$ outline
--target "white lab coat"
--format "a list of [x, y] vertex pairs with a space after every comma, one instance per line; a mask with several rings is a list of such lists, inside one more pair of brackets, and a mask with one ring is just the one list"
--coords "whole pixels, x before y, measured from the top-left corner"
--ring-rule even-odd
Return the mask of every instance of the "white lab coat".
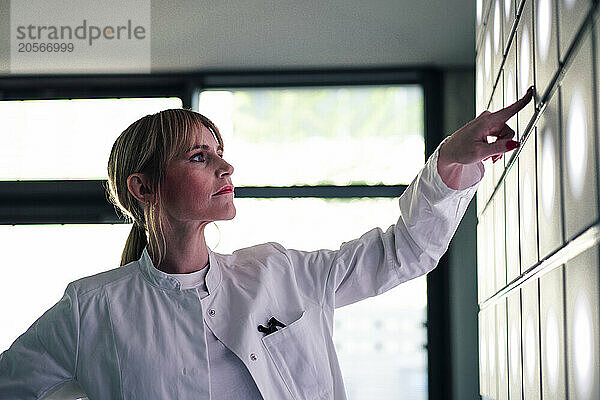
[[[54, 392], [64, 384], [75, 381], [91, 399], [210, 399], [209, 372], [203, 318], [220, 341], [239, 357], [249, 370], [265, 400], [299, 399], [347, 399], [332, 338], [334, 309], [384, 292], [402, 283], [431, 271], [444, 253], [483, 175], [482, 163], [464, 168], [462, 190], [448, 189], [437, 172], [438, 148], [399, 199], [400, 217], [385, 231], [375, 228], [335, 250], [303, 251], [288, 249], [277, 243], [267, 243], [241, 249], [228, 256], [209, 251], [210, 268], [205, 279], [209, 295], [201, 300], [195, 289], [181, 290], [178, 281], [154, 267], [145, 248], [140, 259], [123, 266], [69, 283], [61, 300], [46, 312], [0, 356], [0, 399], [38, 399]], [[272, 315], [288, 326], [266, 336], [257, 329], [258, 325], [266, 326]]]

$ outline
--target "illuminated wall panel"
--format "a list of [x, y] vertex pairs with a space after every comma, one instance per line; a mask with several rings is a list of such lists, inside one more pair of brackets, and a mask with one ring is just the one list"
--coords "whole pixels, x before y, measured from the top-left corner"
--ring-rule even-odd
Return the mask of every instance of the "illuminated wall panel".
[[536, 99], [506, 124], [516, 131], [521, 147], [504, 155], [501, 162], [484, 161], [486, 172], [477, 192], [478, 228], [478, 267], [480, 392], [484, 400], [600, 399], [600, 309], [599, 300], [600, 236], [599, 183], [600, 137], [598, 127], [600, 104], [600, 2], [588, 0], [485, 0], [479, 5], [481, 9], [476, 38], [476, 102], [478, 115], [486, 109], [494, 111], [513, 103], [532, 85], [536, 86]]
[[[513, 43], [508, 50], [504, 64], [504, 102], [506, 105], [514, 103], [517, 99], [517, 66], [516, 62], [517, 36], [515, 31], [513, 39]], [[518, 115], [506, 122], [508, 126], [516, 132], [516, 140], [518, 140], [519, 134], [517, 124]]]
[[[506, 285], [507, 274], [506, 261], [505, 214], [505, 204], [504, 185], [501, 185], [499, 192], [495, 197], [493, 206], [494, 214], [494, 222], [495, 232], [494, 236], [495, 280], [495, 291], [498, 291]], [[498, 165], [501, 162], [497, 162]]]
[[487, 363], [487, 343], [486, 336], [487, 332], [486, 315], [486, 311], [479, 312], [478, 324], [479, 328], [479, 333], [478, 337], [479, 341], [479, 369], [480, 389], [480, 393], [484, 396], [488, 395]]
[[562, 233], [563, 227], [561, 206], [562, 202], [561, 179], [560, 175], [561, 169], [560, 155], [559, 108], [558, 96], [554, 96], [548, 104], [537, 125], [537, 182], [538, 204], [537, 210], [538, 214], [539, 240], [539, 254], [542, 259], [563, 245]]
[[496, 366], [497, 339], [495, 330], [496, 328], [496, 311], [494, 307], [492, 307], [486, 312], [487, 330], [486, 328], [487, 336], [487, 352], [488, 360], [487, 364], [488, 370], [488, 396], [491, 398], [496, 398], [496, 372], [497, 364]]
[[506, 299], [502, 299], [496, 306], [496, 313], [497, 325], [496, 329], [497, 337], [497, 351], [496, 355], [497, 365], [496, 371], [497, 379], [497, 400], [508, 400], [508, 347], [507, 324], [507, 314]]
[[[507, 273], [507, 281], [510, 282], [517, 278], [520, 274], [520, 252], [519, 239], [520, 235], [519, 212], [519, 207], [518, 200], [519, 196], [518, 175], [518, 160], [508, 172], [505, 182], [506, 198], [506, 251]], [[483, 236], [477, 236], [481, 239]]]
[[[527, 0], [524, 5], [518, 22], [517, 33], [518, 42], [516, 55], [517, 69], [517, 79], [518, 97], [523, 96], [529, 87], [534, 85], [534, 37], [532, 9], [533, 7], [532, 0]], [[534, 101], [531, 101], [529, 105], [519, 113], [518, 123], [519, 133], [519, 137], [523, 136], [524, 131], [534, 112], [535, 106]]]
[[502, 33], [503, 29], [502, 10], [501, 11], [502, 4], [502, 0], [492, 0], [491, 5], [489, 21], [490, 21], [490, 27], [492, 43], [493, 59], [493, 71], [494, 76], [497, 76], [503, 59], [503, 38]]
[[484, 37], [483, 58], [484, 85], [483, 91], [484, 93], [484, 99], [488, 99], [492, 93], [494, 81], [492, 80], [494, 79], [492, 71], [493, 69], [493, 55], [491, 34], [490, 30], [490, 26], [486, 26], [485, 31]]
[[566, 263], [566, 325], [567, 361], [569, 399], [588, 400], [600, 398], [599, 379], [600, 381], [599, 366], [600, 361], [598, 345], [600, 336], [598, 317], [598, 300], [599, 294], [598, 275], [598, 247], [593, 247]]
[[516, 19], [515, 0], [503, 0], [503, 4], [502, 8], [503, 12], [503, 46], [506, 51], [507, 46], [508, 47], [510, 35], [512, 31], [513, 24], [514, 24]]
[[565, 75], [560, 87], [561, 92], [562, 132], [563, 159], [565, 164], [564, 173], [565, 213], [566, 239], [568, 240], [596, 221], [598, 209], [596, 183], [595, 138], [595, 131], [593, 111], [593, 81], [591, 35], [587, 34], [585, 38]]
[[479, 115], [487, 107], [484, 104], [485, 93], [484, 92], [484, 80], [485, 78], [483, 62], [483, 54], [478, 54], [476, 58], [476, 69], [475, 73], [476, 83], [476, 114]]
[[557, 0], [559, 15], [559, 52], [561, 60], [564, 60], [568, 49], [574, 42], [575, 35], [581, 26], [589, 12], [592, 5], [592, 0]]
[[564, 308], [563, 271], [562, 266], [553, 270], [540, 278], [540, 311], [541, 353], [542, 379], [542, 399], [566, 399], [565, 384], [565, 353]]
[[535, 16], [535, 74], [537, 91], [541, 96], [548, 88], [551, 80], [558, 70], [558, 40], [557, 17], [556, 6], [554, 0], [535, 0], [534, 8]]
[[[495, 271], [495, 240], [492, 240], [486, 243], [488, 243], [486, 255], [487, 255], [488, 259], [486, 262], [486, 268], [485, 272], [487, 279], [487, 281], [485, 285], [486, 289], [486, 298], [492, 296], [496, 291], [496, 284], [495, 280], [496, 276]], [[492, 202], [492, 207], [489, 208], [486, 213], [486, 221], [488, 221], [487, 228], [487, 235], [491, 238], [495, 238], [495, 226], [498, 224], [495, 224], [493, 210], [494, 212], [494, 205]], [[494, 199], [494, 203], [497, 201]]]
[[507, 296], [508, 318], [508, 346], [509, 388], [509, 397], [511, 400], [516, 399], [522, 399], [522, 370], [521, 343], [522, 339], [521, 330], [521, 313], [520, 294], [519, 289], [513, 291]]
[[538, 279], [530, 279], [523, 285], [522, 292], [522, 308], [523, 374], [524, 400], [540, 400], [540, 366], [539, 361], [540, 357], [539, 344], [539, 318], [538, 295]]
[[521, 271], [522, 273], [538, 261], [537, 248], [537, 220], [536, 179], [536, 158], [535, 135], [531, 135], [523, 147], [519, 157], [519, 196], [521, 260]]
[[[477, 272], [478, 282], [481, 282], [481, 277], [485, 276], [484, 271], [484, 261], [486, 258], [486, 249], [487, 243], [480, 240], [477, 243], [477, 259], [480, 260], [477, 264]], [[478, 299], [478, 303], [483, 302], [486, 298], [484, 289], [482, 284], [478, 284], [477, 287]], [[481, 231], [487, 228], [483, 223], [477, 224], [477, 237], [484, 237], [487, 236]]]

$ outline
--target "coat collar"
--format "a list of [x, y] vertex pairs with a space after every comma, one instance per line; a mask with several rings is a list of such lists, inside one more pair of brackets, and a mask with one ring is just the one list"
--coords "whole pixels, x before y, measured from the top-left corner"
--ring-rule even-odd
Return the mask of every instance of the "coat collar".
[[[179, 281], [173, 277], [156, 268], [153, 263], [150, 257], [146, 246], [145, 246], [138, 261], [139, 267], [144, 277], [152, 284], [161, 288], [173, 290], [182, 290]], [[208, 247], [209, 259], [209, 269], [206, 275], [206, 285], [210, 295], [220, 285], [222, 275], [221, 268], [217, 259], [217, 255]]]

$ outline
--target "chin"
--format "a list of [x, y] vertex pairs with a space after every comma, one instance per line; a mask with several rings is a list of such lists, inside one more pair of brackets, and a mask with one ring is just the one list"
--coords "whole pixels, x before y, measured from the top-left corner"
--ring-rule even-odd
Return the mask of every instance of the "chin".
[[202, 220], [209, 221], [213, 222], [220, 221], [232, 220], [236, 215], [236, 208], [232, 204], [225, 207], [215, 210], [214, 209], [207, 212], [203, 210], [198, 212], [193, 219], [198, 220]]
[[218, 219], [222, 220], [232, 220], [236, 215], [236, 209], [235, 207], [231, 207], [231, 209], [226, 212], [221, 218]]

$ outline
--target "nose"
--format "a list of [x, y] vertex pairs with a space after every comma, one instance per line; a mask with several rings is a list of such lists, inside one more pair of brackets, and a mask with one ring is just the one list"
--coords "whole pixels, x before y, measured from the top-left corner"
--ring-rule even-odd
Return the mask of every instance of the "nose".
[[218, 168], [216, 172], [218, 177], [222, 177], [226, 175], [231, 175], [234, 171], [234, 167], [226, 161], [223, 159], [221, 159], [222, 163], [222, 165]]

